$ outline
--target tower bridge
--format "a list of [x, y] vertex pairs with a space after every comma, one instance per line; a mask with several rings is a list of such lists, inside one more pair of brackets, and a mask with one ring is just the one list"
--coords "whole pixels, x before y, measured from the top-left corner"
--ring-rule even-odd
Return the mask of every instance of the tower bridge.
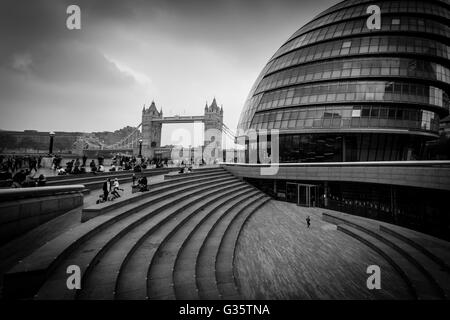
[[[214, 98], [211, 104], [206, 103], [203, 115], [193, 116], [183, 116], [177, 115], [164, 117], [162, 108], [158, 111], [157, 107], [154, 101], [147, 108], [144, 104], [142, 111], [142, 121], [138, 124], [133, 132], [117, 143], [110, 145], [106, 145], [97, 140], [99, 148], [109, 150], [138, 150], [140, 143], [142, 139], [142, 156], [147, 157], [154, 157], [156, 149], [161, 148], [161, 133], [163, 124], [186, 123], [204, 123], [204, 145], [221, 148], [224, 134], [234, 140], [235, 137], [231, 130], [223, 123], [223, 106], [219, 107], [215, 98]], [[92, 141], [88, 141], [82, 137], [79, 138], [84, 141], [86, 145], [92, 146]]]

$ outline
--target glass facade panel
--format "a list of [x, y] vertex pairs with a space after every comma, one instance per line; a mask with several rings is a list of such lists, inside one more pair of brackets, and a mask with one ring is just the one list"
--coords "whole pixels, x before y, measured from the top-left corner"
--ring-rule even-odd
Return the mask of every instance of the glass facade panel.
[[[370, 59], [366, 58], [354, 58], [343, 61], [330, 61], [299, 66], [270, 74], [262, 79], [256, 90], [257, 93], [281, 87], [286, 84], [292, 85], [307, 82], [314, 82], [322, 80], [347, 78], [358, 77], [362, 75], [369, 77], [396, 77], [400, 75], [404, 77], [421, 79], [436, 80], [444, 83], [450, 86], [450, 69], [439, 64], [422, 60], [403, 58], [374, 58]], [[280, 81], [285, 79], [285, 83]]]
[[448, 111], [450, 106], [449, 97], [443, 90], [435, 87], [408, 83], [398, 83], [375, 81], [371, 82], [367, 81], [361, 81], [359, 82], [330, 82], [319, 84], [303, 85], [267, 92], [265, 92], [259, 104], [256, 108], [256, 112], [271, 109], [294, 106], [294, 99], [287, 101], [285, 98], [287, 94], [292, 95], [294, 98], [299, 97], [300, 101], [299, 105], [310, 104], [318, 104], [327, 100], [328, 95], [335, 94], [335, 100], [340, 102], [367, 101], [400, 102], [418, 103], [442, 108]]
[[281, 119], [289, 123], [289, 129], [297, 129], [301, 130], [307, 124], [314, 127], [331, 127], [338, 128], [342, 127], [365, 128], [381, 128], [402, 129], [431, 131], [437, 133], [439, 129], [439, 115], [431, 111], [418, 109], [407, 109], [390, 106], [336, 106], [303, 107], [295, 111], [289, 110], [269, 111], [256, 114], [251, 125], [256, 128], [261, 124], [276, 118], [277, 120], [273, 128], [283, 130]]

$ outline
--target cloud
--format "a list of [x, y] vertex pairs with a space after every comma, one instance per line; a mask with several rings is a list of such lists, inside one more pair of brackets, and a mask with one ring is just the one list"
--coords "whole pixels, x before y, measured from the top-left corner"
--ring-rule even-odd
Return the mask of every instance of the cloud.
[[[49, 1], [45, 0], [3, 0], [0, 15], [0, 128], [23, 129], [92, 131], [111, 130], [139, 123], [141, 105], [154, 99], [167, 115], [186, 112], [193, 115], [202, 114], [205, 99], [211, 100], [215, 95], [219, 103], [223, 103], [225, 123], [231, 128], [235, 128], [244, 101], [258, 74], [270, 57], [292, 33], [319, 12], [338, 0], [299, 1], [295, 0], [272, 1], [204, 0], [130, 0], [76, 0]], [[81, 7], [82, 29], [70, 31], [66, 27], [66, 9], [72, 3]]]
[[135, 70], [128, 66], [122, 62], [120, 62], [117, 60], [106, 55], [104, 55], [105, 59], [114, 64], [117, 69], [121, 72], [132, 77], [136, 82], [143, 86], [150, 88], [152, 83], [151, 79], [145, 74]]
[[12, 68], [20, 72], [29, 72], [31, 71], [32, 59], [31, 54], [27, 53], [17, 53], [13, 55], [12, 60]]

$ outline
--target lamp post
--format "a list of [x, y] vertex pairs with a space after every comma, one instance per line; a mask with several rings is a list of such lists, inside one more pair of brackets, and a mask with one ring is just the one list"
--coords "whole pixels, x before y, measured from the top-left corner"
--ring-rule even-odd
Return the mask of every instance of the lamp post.
[[50, 138], [49, 151], [49, 155], [52, 155], [53, 151], [53, 146], [55, 133], [52, 130], [49, 134]]
[[139, 144], [139, 157], [142, 158], [142, 144], [143, 140], [141, 139], [138, 140]]

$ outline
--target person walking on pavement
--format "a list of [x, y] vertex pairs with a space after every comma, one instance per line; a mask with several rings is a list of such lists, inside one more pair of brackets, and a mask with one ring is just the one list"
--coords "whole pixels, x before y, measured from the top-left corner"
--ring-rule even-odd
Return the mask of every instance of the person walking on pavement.
[[307, 228], [310, 228], [310, 220], [311, 222], [310, 216], [307, 216], [306, 220], [307, 226]]

